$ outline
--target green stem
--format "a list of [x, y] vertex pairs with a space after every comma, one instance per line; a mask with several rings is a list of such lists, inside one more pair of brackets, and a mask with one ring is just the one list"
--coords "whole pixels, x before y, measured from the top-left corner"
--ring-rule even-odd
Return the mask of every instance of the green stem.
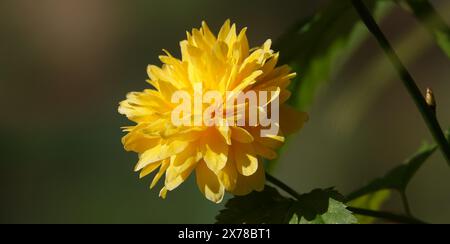
[[400, 76], [403, 84], [409, 93], [426, 123], [431, 133], [441, 150], [449, 165], [450, 165], [450, 147], [448, 142], [445, 137], [437, 119], [436, 116], [427, 104], [423, 96], [412, 77], [403, 64], [382, 32], [372, 16], [370, 12], [361, 0], [352, 0], [351, 2], [369, 31], [373, 34], [395, 68]]
[[266, 178], [267, 180], [275, 185], [281, 189], [288, 193], [292, 196], [298, 200], [299, 200], [301, 195], [284, 183], [271, 175], [268, 173], [266, 173]]
[[[400, 215], [395, 214], [389, 212], [377, 211], [366, 209], [350, 207], [347, 207], [347, 209], [356, 214], [361, 215], [373, 217], [387, 220], [392, 221], [399, 223], [412, 224], [423, 224], [424, 222], [420, 220], [411, 217]], [[270, 182], [291, 195], [293, 197], [299, 201], [302, 196], [293, 189], [281, 181], [270, 174], [266, 173], [266, 179]]]

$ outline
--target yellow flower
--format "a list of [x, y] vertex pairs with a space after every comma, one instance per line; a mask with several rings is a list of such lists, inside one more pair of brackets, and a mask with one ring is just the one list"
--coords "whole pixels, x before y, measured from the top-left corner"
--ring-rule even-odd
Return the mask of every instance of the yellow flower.
[[[132, 92], [127, 95], [127, 99], [120, 103], [119, 112], [137, 124], [123, 129], [129, 133], [121, 139], [125, 149], [139, 154], [139, 160], [135, 167], [135, 171], [140, 171], [141, 178], [159, 169], [149, 187], [154, 187], [163, 175], [165, 175], [164, 187], [160, 190], [160, 196], [165, 198], [168, 191], [172, 191], [187, 179], [194, 170], [199, 190], [210, 200], [217, 203], [221, 202], [226, 191], [236, 195], [245, 195], [254, 190], [260, 191], [264, 188], [265, 176], [262, 158], [273, 159], [277, 157], [276, 149], [284, 143], [284, 136], [301, 128], [307, 117], [306, 113], [298, 112], [283, 103], [289, 98], [290, 94], [287, 88], [291, 80], [295, 75], [287, 65], [277, 66], [279, 54], [271, 50], [271, 41], [267, 40], [262, 46], [250, 49], [244, 27], [237, 35], [235, 24], [231, 25], [228, 19], [221, 28], [217, 36], [212, 33], [204, 21], [200, 29], [193, 29], [191, 33], [187, 32], [187, 39], [180, 42], [182, 60], [174, 57], [168, 52], [159, 57], [163, 65], [159, 67], [152, 65], [148, 66], [149, 83], [154, 87], [140, 92]], [[182, 90], [188, 92], [194, 97], [198, 83], [203, 91], [217, 90], [224, 96], [226, 91], [275, 91], [274, 96], [269, 98], [268, 103], [275, 97], [279, 100], [279, 131], [276, 135], [261, 136], [262, 124], [250, 125], [223, 124], [210, 126], [202, 125], [195, 126], [173, 125], [171, 115], [177, 105], [171, 100], [174, 92]], [[235, 104], [235, 108], [243, 105], [248, 108], [249, 104]]]

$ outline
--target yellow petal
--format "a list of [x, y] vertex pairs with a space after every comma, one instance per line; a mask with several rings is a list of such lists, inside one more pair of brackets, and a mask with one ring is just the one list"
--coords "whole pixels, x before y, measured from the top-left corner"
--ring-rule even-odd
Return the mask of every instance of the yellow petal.
[[289, 106], [290, 105], [283, 104], [280, 108], [280, 122], [281, 130], [282, 130], [284, 134], [288, 135], [293, 133], [296, 132], [302, 128], [304, 124], [308, 119], [308, 114], [304, 112], [300, 112]]
[[244, 60], [240, 66], [239, 71], [239, 77], [243, 77], [247, 76], [252, 72], [261, 68], [263, 63], [265, 59], [265, 53], [263, 49], [256, 49], [247, 57]]
[[282, 104], [286, 102], [290, 97], [291, 96], [291, 92], [288, 90], [282, 90], [280, 94], [279, 103]]
[[232, 194], [240, 196], [242, 195], [246, 195], [255, 190], [256, 191], [261, 191], [264, 189], [265, 181], [265, 174], [264, 167], [262, 162], [260, 162], [258, 166], [258, 170], [253, 175], [249, 176], [245, 176], [238, 174], [238, 177], [235, 189], [231, 192]]
[[241, 127], [231, 127], [231, 137], [232, 139], [242, 143], [251, 143], [254, 139], [253, 137], [248, 131]]
[[295, 77], [296, 75], [296, 73], [291, 73], [292, 70], [291, 69], [288, 65], [283, 65], [273, 69], [272, 71], [268, 73], [264, 76], [264, 80], [268, 83], [272, 83], [271, 81], [279, 83], [283, 80], [289, 80]]
[[170, 102], [174, 93], [178, 91], [178, 88], [176, 87], [171, 83], [166, 81], [160, 80], [158, 81], [159, 87], [158, 89], [161, 94], [161, 95], [166, 101]]
[[220, 41], [215, 43], [212, 49], [212, 51], [215, 57], [220, 60], [226, 60], [228, 51], [228, 47], [226, 44], [226, 43]]
[[256, 78], [263, 73], [262, 72], [261, 70], [260, 70], [259, 70], [252, 72], [252, 73], [241, 81], [233, 90], [233, 92], [236, 92], [243, 91], [243, 90], [256, 82]]
[[182, 61], [185, 62], [189, 61], [189, 55], [187, 49], [188, 41], [186, 40], [184, 40], [179, 43], [181, 51]]
[[228, 153], [228, 146], [218, 133], [217, 134], [213, 133], [211, 135], [207, 135], [208, 137], [204, 146], [204, 153], [203, 158], [209, 168], [214, 172], [218, 173], [225, 165], [227, 161]]
[[157, 118], [156, 113], [162, 113], [169, 112], [171, 105], [162, 99], [157, 91], [153, 90], [153, 91], [147, 89], [142, 92], [131, 92], [127, 94], [127, 99], [119, 103], [118, 112], [127, 116], [127, 118], [133, 121], [138, 123], [143, 122], [147, 122]]
[[[240, 45], [241, 58], [242, 57], [247, 57], [249, 54], [249, 45], [246, 34], [247, 29], [248, 28], [244, 27], [239, 34], [237, 39]], [[241, 59], [240, 61], [242, 61]]]
[[[280, 98], [281, 89], [278, 87], [272, 86], [274, 87], [269, 87], [264, 89], [263, 91], [265, 91], [269, 94], [268, 95], [265, 100], [263, 102], [261, 97], [259, 102], [260, 104], [259, 106], [262, 108], [264, 108], [270, 105], [275, 99]], [[267, 110], [262, 110], [262, 112], [266, 113]], [[281, 104], [281, 101], [278, 102]]]
[[131, 132], [122, 138], [122, 142], [126, 151], [133, 151], [138, 153], [142, 153], [149, 149], [150, 148], [157, 146], [160, 141], [158, 138], [149, 138], [142, 134], [143, 133], [135, 132]]
[[159, 144], [140, 155], [140, 159], [135, 167], [135, 171], [139, 171], [140, 170], [146, 166], [154, 162], [162, 160], [170, 157], [173, 155], [177, 154], [182, 151], [187, 147], [189, 143], [184, 141], [174, 141], [167, 144]]
[[192, 45], [187, 45], [187, 50], [188, 54], [192, 57], [200, 57], [202, 56], [204, 51], [201, 49]]
[[192, 31], [192, 37], [195, 42], [196, 46], [200, 48], [200, 49], [207, 50], [209, 47], [207, 43], [206, 43], [204, 39], [203, 34], [201, 31], [201, 30], [194, 28]]
[[268, 147], [261, 145], [263, 144], [257, 143], [253, 143], [253, 146], [257, 154], [267, 159], [272, 160], [277, 158], [277, 154], [275, 151]]
[[172, 165], [169, 166], [166, 171], [165, 186], [167, 190], [172, 191], [187, 179], [195, 167], [196, 165], [195, 155], [191, 156], [193, 157], [188, 158], [188, 160], [182, 165], [177, 167]]
[[238, 175], [233, 157], [228, 157], [228, 160], [226, 166], [219, 172], [218, 176], [221, 183], [225, 188], [227, 191], [231, 191], [235, 188], [237, 180]]
[[164, 174], [169, 165], [169, 161], [170, 160], [166, 159], [162, 161], [160, 168], [158, 172], [155, 176], [151, 183], [150, 188], [152, 188], [157, 184], [159, 180]]
[[200, 161], [196, 168], [196, 178], [197, 184], [200, 190], [205, 196], [208, 199], [213, 202], [218, 203], [222, 201], [224, 194], [224, 186], [220, 182], [217, 176], [214, 172], [209, 169], [204, 161]]
[[175, 85], [179, 83], [179, 82], [173, 79], [165, 69], [161, 69], [161, 68], [154, 65], [149, 65], [147, 68], [147, 72], [150, 79], [150, 83], [158, 90], [160, 90], [160, 85], [162, 85], [158, 83], [161, 81], [163, 81], [173, 84], [171, 85]]
[[221, 126], [219, 126], [218, 129], [219, 132], [228, 145], [231, 145], [231, 131], [229, 126], [225, 125]]
[[276, 53], [263, 65], [262, 70], [264, 71], [264, 75], [261, 76], [261, 79], [265, 79], [266, 76], [270, 74], [270, 73], [275, 67], [278, 61], [279, 57], [279, 53]]
[[165, 199], [167, 194], [167, 192], [168, 190], [164, 187], [160, 190], [159, 195], [162, 199]]
[[196, 145], [190, 145], [183, 151], [171, 157], [171, 165], [176, 166], [174, 167], [179, 167], [183, 165], [190, 160], [193, 160], [190, 158], [194, 157], [194, 160], [197, 153], [197, 148], [194, 146]]
[[257, 171], [258, 165], [258, 159], [255, 152], [253, 147], [251, 144], [237, 143], [233, 146], [233, 148], [237, 171], [241, 174], [245, 176], [248, 176], [253, 174]]
[[230, 29], [226, 38], [225, 37], [225, 41], [229, 47], [232, 47], [235, 42], [237, 38], [236, 31], [236, 26], [237, 25], [233, 24]]
[[228, 18], [222, 26], [219, 32], [218, 36], [218, 40], [224, 41], [228, 34], [230, 30], [230, 21]]
[[[148, 65], [147, 68], [147, 73], [149, 77], [152, 81], [157, 81], [162, 79], [166, 79], [165, 75], [161, 68], [157, 66], [153, 65]], [[154, 87], [157, 88], [158, 90], [158, 87]]]
[[262, 145], [272, 149], [276, 149], [281, 147], [284, 143], [285, 139], [285, 137], [281, 136], [271, 136], [269, 137], [262, 137], [258, 139], [258, 142], [262, 144]]
[[263, 45], [263, 50], [266, 52], [271, 53], [271, 48], [270, 50], [272, 43], [271, 39], [267, 39]]
[[139, 178], [142, 178], [153, 172], [155, 170], [161, 165], [161, 161], [159, 161], [148, 165], [142, 169], [139, 175]]
[[191, 143], [190, 145], [194, 145], [192, 144], [196, 142], [195, 141], [199, 140], [202, 135], [202, 130], [206, 129], [202, 127], [189, 127], [185, 129], [183, 129], [178, 131], [178, 134], [174, 135], [172, 138], [175, 140], [187, 141]]
[[208, 26], [205, 21], [202, 21], [202, 28], [203, 34], [205, 38], [206, 41], [211, 45], [215, 43], [216, 42], [216, 38], [212, 32], [210, 30]]

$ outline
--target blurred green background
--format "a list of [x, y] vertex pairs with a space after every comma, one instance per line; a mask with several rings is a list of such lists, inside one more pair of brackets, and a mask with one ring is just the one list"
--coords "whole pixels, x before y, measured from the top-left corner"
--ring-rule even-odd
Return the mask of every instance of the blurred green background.
[[[193, 177], [163, 200], [158, 197], [158, 190], [148, 190], [150, 178], [140, 180], [132, 170], [137, 158], [134, 153], [126, 153], [119, 140], [124, 135], [118, 127], [132, 124], [117, 112], [118, 102], [124, 99], [126, 92], [146, 88], [146, 64], [159, 64], [157, 57], [163, 48], [179, 55], [178, 42], [185, 37], [185, 31], [198, 26], [205, 19], [215, 32], [228, 17], [241, 28], [247, 25], [250, 45], [260, 45], [267, 37], [274, 40], [299, 19], [308, 15], [327, 1], [286, 0], [268, 1], [213, 1], [199, 0], [191, 1], [173, 0], [157, 1], [143, 0], [127, 1], [95, 0], [0, 0], [0, 101], [3, 106], [0, 122], [0, 189], [1, 197], [0, 223], [213, 223], [216, 212], [224, 206], [208, 202], [197, 189]], [[332, 80], [322, 87], [309, 110], [310, 120], [301, 132], [292, 139], [273, 174], [301, 192], [307, 192], [314, 188], [334, 186], [345, 194], [353, 190], [375, 177], [380, 176], [414, 152], [425, 139], [432, 139], [414, 105], [376, 42], [369, 36], [333, 71]], [[383, 19], [380, 24], [421, 88], [432, 87], [437, 98], [439, 119], [444, 128], [450, 127], [450, 61], [436, 45], [430, 34], [408, 13], [395, 6]], [[427, 222], [450, 222], [450, 170], [438, 151], [426, 164], [413, 180], [408, 190], [412, 211]], [[450, 1], [431, 1], [442, 16], [450, 23]], [[395, 194], [383, 208], [398, 212], [402, 210], [399, 200]]]

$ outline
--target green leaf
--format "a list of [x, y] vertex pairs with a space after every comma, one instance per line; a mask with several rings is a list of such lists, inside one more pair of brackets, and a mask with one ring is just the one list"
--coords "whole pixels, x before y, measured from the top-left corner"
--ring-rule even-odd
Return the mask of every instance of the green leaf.
[[218, 216], [216, 216], [217, 223], [224, 224], [239, 224], [243, 223], [256, 224], [267, 223], [271, 224], [290, 223], [298, 223], [302, 221], [306, 221], [312, 223], [356, 223], [356, 219], [341, 201], [343, 200], [343, 196], [333, 189], [316, 189], [307, 194], [303, 194], [296, 200], [282, 196], [275, 188], [266, 185], [262, 192], [253, 192], [245, 196], [237, 196], [229, 200], [226, 204], [224, 210], [221, 210]]
[[303, 217], [298, 222], [298, 217], [296, 213], [294, 215], [289, 223], [292, 224], [298, 223], [299, 224], [354, 224], [358, 223], [356, 217], [348, 210], [346, 205], [341, 202], [335, 200], [331, 198], [329, 200], [329, 206], [327, 212], [316, 216], [313, 220], [309, 221]]
[[[380, 210], [383, 204], [388, 200], [391, 195], [391, 190], [380, 190], [360, 197], [347, 203], [348, 207], [349, 206], [366, 209], [375, 210]], [[355, 215], [358, 220], [358, 223], [363, 224], [368, 224], [373, 223], [376, 219], [372, 217], [359, 215]]]
[[[435, 143], [431, 145], [425, 143], [418, 151], [418, 152], [411, 157], [405, 161], [405, 163], [396, 167], [391, 170], [384, 176], [380, 178], [375, 179], [365, 186], [348, 195], [347, 200], [350, 201], [362, 196], [381, 190], [385, 189], [389, 189], [396, 190], [400, 192], [405, 192], [409, 182], [418, 170], [429, 157], [435, 152], [438, 147]], [[448, 139], [450, 131], [449, 129], [446, 133], [447, 140]]]
[[417, 18], [433, 36], [437, 43], [447, 56], [450, 57], [450, 28], [442, 17], [437, 12], [431, 3], [427, 0], [407, 0], [403, 1], [400, 1], [400, 3], [406, 3], [401, 5], [406, 7], [412, 11]]
[[330, 210], [330, 200], [333, 199], [343, 201], [344, 197], [336, 191], [331, 188], [326, 189], [316, 189], [311, 191], [310, 193], [302, 194], [296, 202], [294, 203], [293, 210], [298, 217], [304, 218], [309, 221], [313, 221], [315, 219], [319, 216], [326, 213]]
[[[367, 33], [360, 24], [359, 17], [352, 7], [350, 1], [330, 1], [325, 7], [312, 16], [303, 19], [295, 25], [275, 43], [275, 48], [281, 51], [280, 63], [290, 63], [293, 68], [298, 74], [292, 85], [292, 96], [290, 103], [300, 109], [303, 110], [309, 107], [318, 89], [325, 81], [329, 80], [332, 71], [338, 64], [348, 49], [355, 46]], [[366, 2], [371, 10], [375, 10], [376, 0], [372, 0]]]

